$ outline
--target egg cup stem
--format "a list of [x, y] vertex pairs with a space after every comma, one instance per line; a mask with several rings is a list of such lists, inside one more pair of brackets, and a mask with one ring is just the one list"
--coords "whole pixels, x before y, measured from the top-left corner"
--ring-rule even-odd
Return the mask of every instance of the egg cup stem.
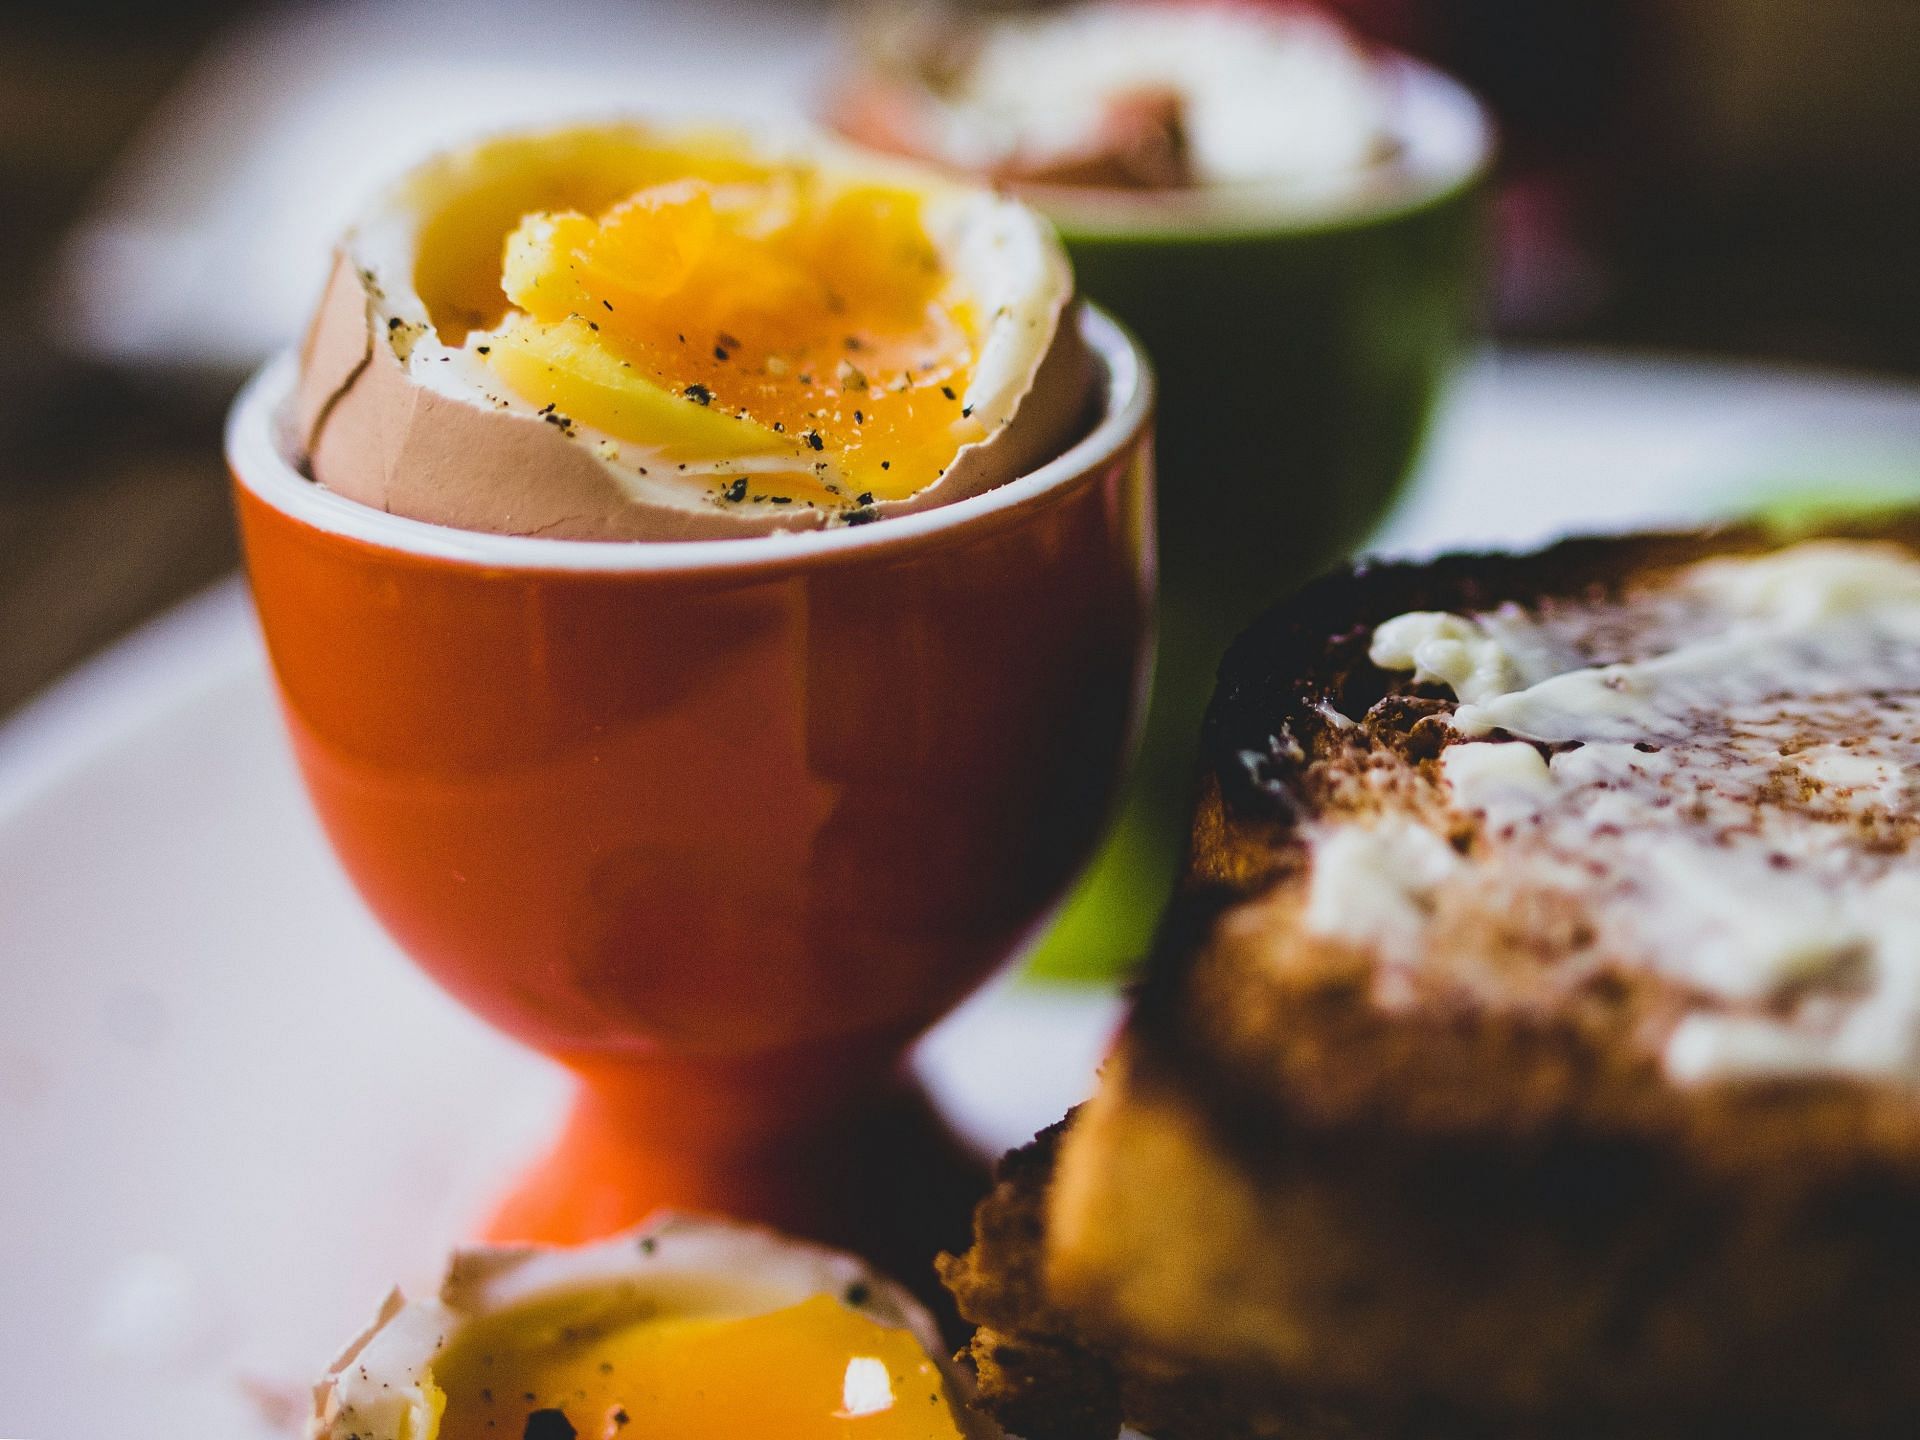
[[897, 1060], [868, 1049], [867, 1054], [819, 1053], [725, 1063], [675, 1061], [586, 1066], [574, 1107], [555, 1146], [523, 1175], [485, 1225], [485, 1239], [501, 1243], [578, 1243], [618, 1231], [661, 1211], [727, 1214], [856, 1249], [922, 1292], [934, 1293], [929, 1256], [965, 1244], [972, 1205], [985, 1191], [989, 1176], [983, 1159], [957, 1138]]

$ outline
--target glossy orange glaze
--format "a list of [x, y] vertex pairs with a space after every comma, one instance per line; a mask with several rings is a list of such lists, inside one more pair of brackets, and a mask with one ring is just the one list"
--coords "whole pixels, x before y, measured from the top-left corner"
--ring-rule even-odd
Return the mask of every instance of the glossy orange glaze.
[[[493, 1024], [576, 1069], [590, 1089], [552, 1164], [526, 1187], [496, 1228], [521, 1238], [574, 1239], [629, 1223], [662, 1203], [727, 1209], [820, 1232], [854, 1176], [782, 1190], [797, 1174], [840, 1163], [812, 1140], [842, 1134], [859, 1105], [888, 1094], [903, 1048], [1012, 956], [1090, 851], [1126, 752], [1151, 587], [1150, 450], [1145, 419], [1114, 453], [1018, 503], [924, 533], [869, 527], [873, 542], [740, 563], [646, 570], [497, 567], [334, 532], [264, 499], [243, 473], [235, 487], [249, 572], [297, 758], [327, 831], [358, 888], [395, 939], [457, 998]], [[846, 1145], [852, 1170], [886, 1162]]]

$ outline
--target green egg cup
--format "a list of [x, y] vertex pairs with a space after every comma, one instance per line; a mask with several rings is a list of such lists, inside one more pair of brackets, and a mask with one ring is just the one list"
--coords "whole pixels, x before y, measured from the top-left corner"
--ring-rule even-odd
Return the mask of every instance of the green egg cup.
[[1491, 149], [1485, 123], [1470, 96], [1432, 72], [1400, 61], [1408, 79], [1472, 132], [1456, 142], [1456, 168], [1336, 215], [1196, 224], [1090, 215], [1087, 207], [1032, 197], [1056, 219], [1074, 261], [1082, 291], [1120, 317], [1145, 342], [1159, 376], [1160, 631], [1156, 673], [1139, 759], [1108, 840], [1028, 959], [1028, 975], [1051, 980], [1105, 981], [1126, 975], [1145, 953], [1185, 850], [1200, 725], [1225, 646], [1254, 614], [1360, 543], [1386, 514], [1412, 470], [1446, 382], [1472, 334], [1480, 293], [1485, 178]]

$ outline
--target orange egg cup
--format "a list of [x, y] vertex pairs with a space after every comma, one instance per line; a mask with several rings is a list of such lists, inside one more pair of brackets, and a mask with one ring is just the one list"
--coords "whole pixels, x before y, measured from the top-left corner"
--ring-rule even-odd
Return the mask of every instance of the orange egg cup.
[[722, 1211], [872, 1250], [906, 1212], [949, 1211], [978, 1180], [901, 1075], [910, 1043], [1023, 948], [1091, 851], [1130, 750], [1146, 666], [1153, 573], [1150, 375], [1136, 346], [1107, 318], [1089, 310], [1080, 321], [1100, 364], [1099, 411], [1088, 437], [1045, 467], [977, 497], [864, 527], [700, 543], [583, 542], [464, 532], [385, 514], [321, 489], [288, 463], [277, 424], [293, 378], [288, 359], [269, 367], [237, 401], [228, 441], [247, 565], [295, 756], [329, 837], [360, 893], [395, 940], [463, 1005], [578, 1075], [581, 1097], [555, 1150], [510, 1196], [489, 1227], [493, 1238], [574, 1241], [617, 1230], [662, 1206]]

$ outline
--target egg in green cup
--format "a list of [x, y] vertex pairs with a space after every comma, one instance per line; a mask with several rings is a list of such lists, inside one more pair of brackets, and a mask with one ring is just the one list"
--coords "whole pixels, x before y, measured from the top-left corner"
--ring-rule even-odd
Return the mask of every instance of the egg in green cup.
[[1147, 948], [1183, 849], [1195, 744], [1221, 653], [1248, 618], [1362, 541], [1384, 517], [1413, 470], [1450, 375], [1474, 332], [1483, 260], [1483, 212], [1494, 137], [1484, 109], [1457, 82], [1407, 57], [1362, 48], [1332, 22], [1311, 14], [1233, 4], [1095, 1], [1034, 18], [863, 21], [862, 60], [835, 89], [829, 118], [850, 138], [992, 176], [1049, 215], [1065, 239], [1082, 292], [1114, 311], [1143, 341], [1159, 372], [1160, 635], [1157, 668], [1140, 759], [1109, 840], [1029, 960], [1033, 975], [1099, 980], [1125, 973]]

